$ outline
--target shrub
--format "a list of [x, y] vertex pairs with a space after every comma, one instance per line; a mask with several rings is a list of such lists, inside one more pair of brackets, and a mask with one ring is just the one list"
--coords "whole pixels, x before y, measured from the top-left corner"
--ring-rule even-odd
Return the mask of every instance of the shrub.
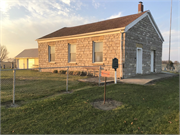
[[69, 71], [69, 75], [73, 75], [73, 71]]
[[62, 74], [66, 74], [67, 71], [65, 70], [60, 70], [59, 73]]
[[87, 76], [93, 76], [93, 73], [89, 71]]
[[58, 73], [58, 70], [53, 70], [53, 73]]
[[87, 74], [87, 72], [82, 71], [80, 75], [81, 76], [86, 76]]
[[80, 71], [75, 71], [74, 70], [73, 75], [80, 75]]

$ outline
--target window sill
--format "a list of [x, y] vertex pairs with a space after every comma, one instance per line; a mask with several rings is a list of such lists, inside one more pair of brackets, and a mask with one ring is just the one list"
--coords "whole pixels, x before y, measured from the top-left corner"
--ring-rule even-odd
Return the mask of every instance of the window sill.
[[78, 64], [75, 62], [70, 62], [67, 64]]
[[56, 62], [50, 62], [48, 63], [55, 64], [56, 64]]
[[104, 65], [104, 63], [102, 62], [96, 62], [91, 64], [95, 65]]

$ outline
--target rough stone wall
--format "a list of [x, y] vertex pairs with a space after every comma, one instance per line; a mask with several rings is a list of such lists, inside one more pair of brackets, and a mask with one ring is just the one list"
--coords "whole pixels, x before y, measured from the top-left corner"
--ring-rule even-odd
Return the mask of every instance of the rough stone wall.
[[[58, 41], [48, 42], [39, 43], [38, 46], [39, 63], [39, 67], [43, 68], [44, 67], [54, 67], [73, 66], [104, 66], [104, 69], [106, 69], [111, 72], [111, 77], [115, 76], [114, 75], [114, 69], [112, 69], [112, 59], [115, 57], [119, 59], [119, 64], [120, 62], [120, 33], [116, 34], [112, 34], [101, 36], [97, 36], [91, 37], [81, 38], [70, 40], [62, 40]], [[93, 49], [93, 40], [94, 42], [98, 41], [102, 41], [103, 43], [103, 63], [93, 63], [92, 58], [93, 60], [93, 53], [92, 55]], [[68, 43], [72, 44], [76, 44], [76, 63], [68, 63]], [[48, 46], [55, 46], [55, 62], [49, 62], [48, 59]], [[82, 70], [82, 68], [70, 68], [70, 70], [78, 70], [76, 71]], [[117, 68], [117, 76], [120, 77], [120, 66], [118, 70]], [[83, 69], [84, 70], [86, 71], [86, 69]], [[49, 71], [51, 71], [50, 68]]]
[[143, 74], [147, 74], [151, 73], [151, 50], [155, 50], [155, 71], [156, 73], [161, 72], [162, 53], [162, 42], [159, 37], [151, 23], [148, 17], [145, 17], [135, 25], [126, 32], [125, 41], [125, 60], [123, 74], [124, 74], [124, 78], [127, 78], [131, 76], [135, 76], [136, 74], [136, 49], [137, 44], [143, 45], [142, 46], [143, 51], [142, 54], [142, 70]]

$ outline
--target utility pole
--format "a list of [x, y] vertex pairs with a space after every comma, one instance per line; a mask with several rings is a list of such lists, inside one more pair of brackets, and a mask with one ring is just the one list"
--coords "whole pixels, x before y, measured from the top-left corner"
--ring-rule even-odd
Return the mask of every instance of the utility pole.
[[169, 38], [169, 55], [168, 68], [170, 68], [170, 55], [171, 41], [171, 30], [172, 16], [172, 0], [171, 1], [171, 5], [170, 18], [170, 25]]

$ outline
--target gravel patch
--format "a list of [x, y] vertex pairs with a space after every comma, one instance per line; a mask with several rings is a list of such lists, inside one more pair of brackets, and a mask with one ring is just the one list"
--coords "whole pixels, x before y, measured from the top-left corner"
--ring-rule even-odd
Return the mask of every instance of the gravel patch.
[[111, 110], [116, 108], [122, 105], [122, 102], [121, 102], [114, 100], [110, 99], [106, 99], [105, 105], [104, 103], [103, 105], [104, 100], [100, 99], [101, 100], [97, 100], [91, 103], [91, 105], [98, 109], [103, 110]]

